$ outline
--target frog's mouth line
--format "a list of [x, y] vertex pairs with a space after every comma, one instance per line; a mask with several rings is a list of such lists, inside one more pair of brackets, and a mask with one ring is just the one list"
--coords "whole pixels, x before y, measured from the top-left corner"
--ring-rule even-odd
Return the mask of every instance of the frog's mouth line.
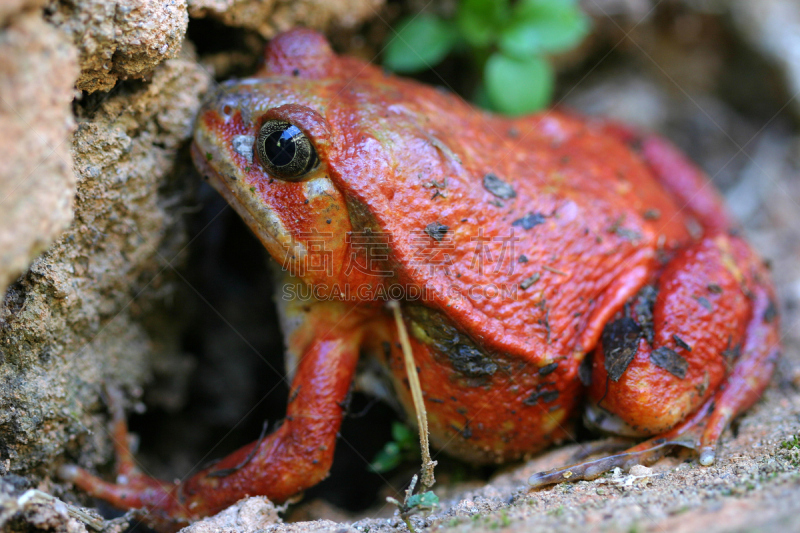
[[213, 147], [206, 151], [201, 148], [201, 144], [196, 137], [191, 146], [191, 154], [194, 164], [201, 174], [239, 215], [262, 243], [273, 258], [278, 261], [290, 251], [300, 259], [307, 253], [302, 243], [293, 241], [290, 234], [281, 221], [269, 208], [255, 201], [252, 194], [246, 194], [243, 189], [242, 178], [234, 167], [226, 174], [231, 176], [231, 183], [225, 183], [223, 176], [227, 173], [218, 170], [211, 165], [209, 159], [216, 161], [224, 161], [219, 151]]

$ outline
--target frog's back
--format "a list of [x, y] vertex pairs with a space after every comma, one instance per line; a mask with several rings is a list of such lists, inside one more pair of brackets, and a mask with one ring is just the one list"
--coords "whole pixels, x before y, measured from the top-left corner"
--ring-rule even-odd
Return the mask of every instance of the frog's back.
[[332, 87], [326, 118], [339, 137], [340, 156], [331, 162], [332, 173], [352, 202], [367, 206], [378, 229], [392, 234], [394, 256], [404, 282], [420, 285], [426, 298], [487, 348], [545, 362], [574, 351], [585, 352], [586, 329], [612, 283], [654, 259], [658, 249], [675, 247], [687, 239], [686, 218], [633, 149], [606, 133], [602, 123], [555, 111], [511, 120], [477, 110], [449, 93], [390, 76], [372, 67], [360, 68], [353, 78], [344, 78]]
[[490, 352], [506, 353], [542, 364], [591, 348], [618, 301], [608, 300], [629, 293], [632, 286], [642, 285], [660, 248], [672, 249], [687, 240], [686, 218], [633, 149], [606, 131], [604, 124], [555, 111], [512, 120], [475, 109], [454, 94], [390, 75], [356, 59], [335, 56], [324, 41], [308, 44], [302, 40], [321, 36], [294, 34], [282, 38], [299, 42], [270, 47], [263, 77], [227, 87], [224, 93], [239, 104], [245, 124], [255, 122], [269, 110], [289, 104], [310, 109], [325, 121], [326, 174], [347, 201], [352, 231], [380, 232], [391, 237], [390, 263], [396, 279], [461, 330]]

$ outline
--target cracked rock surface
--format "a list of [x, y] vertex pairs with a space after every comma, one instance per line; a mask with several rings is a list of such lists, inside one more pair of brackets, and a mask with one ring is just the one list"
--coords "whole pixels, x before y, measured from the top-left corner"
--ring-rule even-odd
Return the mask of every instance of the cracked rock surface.
[[146, 77], [161, 61], [177, 56], [187, 30], [188, 18], [186, 0], [171, 0], [164, 2], [157, 0], [127, 0], [123, 2], [109, 2], [102, 0], [70, 0], [50, 3], [46, 12], [48, 21], [68, 35], [79, 51], [81, 72], [75, 83], [77, 89], [90, 92], [111, 90], [119, 79]]
[[[0, 169], [0, 295], [12, 280], [66, 228], [72, 219], [77, 180], [73, 170], [69, 149], [69, 138], [76, 125], [70, 108], [74, 95], [73, 83], [78, 71], [77, 55], [64, 36], [45, 22], [36, 13], [23, 11], [5, 22], [10, 25], [0, 33]], [[0, 12], [0, 25], [5, 19]]]

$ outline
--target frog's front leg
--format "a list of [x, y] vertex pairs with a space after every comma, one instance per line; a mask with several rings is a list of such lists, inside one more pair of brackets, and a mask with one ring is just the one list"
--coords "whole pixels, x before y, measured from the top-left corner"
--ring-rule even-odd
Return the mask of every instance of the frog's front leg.
[[136, 471], [132, 458], [124, 443], [127, 438], [124, 420], [117, 415], [113, 431], [118, 455], [119, 476], [116, 484], [107, 482], [75, 466], [62, 467], [61, 475], [92, 495], [121, 508], [145, 508], [148, 512], [146, 521], [150, 526], [163, 531], [175, 530], [200, 517], [214, 514], [247, 495], [263, 495], [279, 503], [326, 478], [332, 462], [336, 438], [344, 414], [342, 406], [351, 385], [365, 329], [363, 315], [358, 309], [335, 302], [315, 302], [310, 310], [304, 313], [302, 325], [291, 335], [290, 347], [299, 357], [289, 396], [286, 418], [278, 429], [263, 439], [242, 448], [183, 482], [175, 484], [157, 480]]
[[589, 396], [592, 404], [587, 412], [589, 423], [612, 433], [654, 437], [621, 454], [534, 476], [530, 482], [537, 486], [560, 481], [590, 478], [615, 467], [626, 467], [659, 459], [671, 446], [680, 445], [696, 449], [703, 465], [713, 464], [718, 439], [731, 420], [754, 403], [768, 384], [780, 351], [779, 329], [771, 283], [763, 263], [742, 239], [718, 233], [682, 250], [665, 266], [655, 284], [642, 290], [617, 317], [606, 326], [600, 346], [595, 351]]

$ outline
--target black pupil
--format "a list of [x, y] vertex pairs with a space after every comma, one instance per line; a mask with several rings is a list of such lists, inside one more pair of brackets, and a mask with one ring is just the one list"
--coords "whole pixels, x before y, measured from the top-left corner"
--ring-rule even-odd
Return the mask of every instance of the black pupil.
[[282, 167], [291, 163], [295, 156], [297, 150], [294, 138], [302, 133], [295, 125], [289, 125], [285, 130], [272, 132], [264, 141], [264, 150], [270, 162], [277, 167]]

